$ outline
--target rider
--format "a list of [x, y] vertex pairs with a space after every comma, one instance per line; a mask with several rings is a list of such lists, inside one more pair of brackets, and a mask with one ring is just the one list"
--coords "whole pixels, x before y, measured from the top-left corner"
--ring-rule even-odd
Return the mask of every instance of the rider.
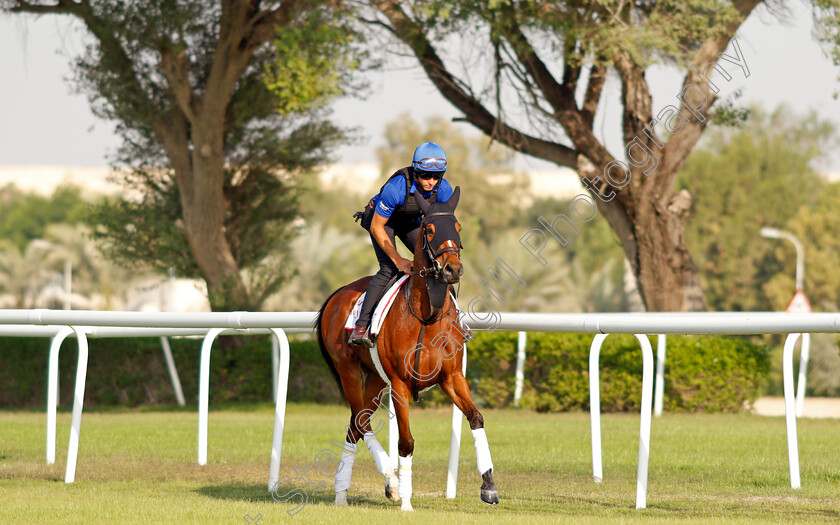
[[371, 240], [380, 266], [379, 270], [369, 283], [359, 318], [348, 340], [352, 344], [362, 344], [370, 348], [374, 345], [366, 333], [368, 328], [375, 305], [384, 293], [388, 282], [399, 271], [410, 274], [413, 262], [399, 255], [394, 244], [397, 236], [413, 254], [423, 216], [413, 196], [416, 190], [429, 202], [447, 202], [454, 192], [448, 181], [443, 178], [447, 167], [447, 158], [444, 149], [435, 142], [424, 142], [415, 149], [411, 165], [396, 172], [373, 199], [375, 210], [370, 227]]

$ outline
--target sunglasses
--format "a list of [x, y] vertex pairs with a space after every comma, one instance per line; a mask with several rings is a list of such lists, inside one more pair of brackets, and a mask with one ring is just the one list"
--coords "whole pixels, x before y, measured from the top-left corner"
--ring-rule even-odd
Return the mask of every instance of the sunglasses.
[[420, 169], [424, 170], [435, 169], [446, 169], [447, 165], [447, 160], [444, 158], [424, 158], [416, 162], [415, 166]]
[[439, 180], [443, 177], [443, 173], [439, 172], [426, 172], [420, 171], [415, 175], [420, 179], [425, 180], [432, 179]]

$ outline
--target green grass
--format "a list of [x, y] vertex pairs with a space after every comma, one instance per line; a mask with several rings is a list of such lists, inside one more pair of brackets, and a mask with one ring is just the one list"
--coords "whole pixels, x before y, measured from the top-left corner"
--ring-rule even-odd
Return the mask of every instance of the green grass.
[[[458, 495], [453, 501], [444, 498], [451, 412], [447, 409], [412, 410], [412, 427], [415, 443], [413, 514], [404, 514], [384, 498], [381, 479], [368, 452], [361, 449], [355, 464], [349, 508], [332, 508], [332, 479], [323, 494], [312, 493], [308, 505], [293, 517], [286, 514], [294, 505], [274, 502], [266, 490], [273, 418], [271, 406], [211, 406], [207, 466], [196, 465], [197, 417], [195, 411], [117, 411], [91, 412], [84, 414], [76, 483], [63, 484], [70, 413], [59, 413], [57, 463], [45, 465], [45, 414], [37, 412], [0, 412], [0, 523], [244, 523], [243, 516], [262, 514], [261, 525], [297, 520], [301, 523], [422, 523], [426, 525], [501, 522], [507, 523], [650, 522], [676, 521], [701, 523], [836, 522], [840, 519], [840, 420], [800, 420], [799, 427], [802, 490], [790, 490], [784, 419], [744, 415], [666, 415], [653, 421], [647, 509], [634, 509], [639, 417], [631, 415], [604, 415], [602, 420], [604, 483], [592, 483], [589, 420], [588, 413], [542, 415], [519, 410], [484, 410], [501, 504], [490, 508], [478, 501], [479, 478], [468, 427], [464, 425]], [[313, 466], [316, 454], [342, 435], [350, 413], [345, 407], [294, 404], [288, 406], [281, 476], [294, 475], [291, 468]], [[312, 468], [309, 473], [314, 482], [326, 480]], [[385, 430], [379, 437], [387, 449]]]

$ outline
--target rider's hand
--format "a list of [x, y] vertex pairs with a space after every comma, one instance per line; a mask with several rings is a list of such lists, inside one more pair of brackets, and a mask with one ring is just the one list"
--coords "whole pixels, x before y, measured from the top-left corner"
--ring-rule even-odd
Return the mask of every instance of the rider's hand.
[[399, 257], [395, 262], [395, 264], [399, 270], [407, 274], [411, 273], [413, 263], [411, 260], [401, 257]]

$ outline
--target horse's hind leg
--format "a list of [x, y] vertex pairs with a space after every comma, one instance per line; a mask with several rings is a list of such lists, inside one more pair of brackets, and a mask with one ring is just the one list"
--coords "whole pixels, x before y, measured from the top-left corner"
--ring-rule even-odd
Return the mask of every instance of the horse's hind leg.
[[493, 466], [489, 446], [485, 432], [483, 417], [472, 401], [467, 381], [461, 372], [457, 371], [440, 384], [442, 389], [465, 416], [469, 422], [473, 437], [476, 451], [477, 467], [483, 481], [480, 493], [481, 500], [488, 504], [494, 505], [499, 503], [498, 492], [492, 477]]
[[335, 478], [336, 506], [347, 506], [346, 494], [351, 482], [352, 472], [355, 456], [358, 451], [358, 441], [362, 437], [362, 433], [357, 427], [355, 423], [364, 406], [361, 372], [361, 365], [355, 357], [348, 357], [335, 364], [339, 374], [343, 391], [351, 408], [351, 415], [350, 424], [347, 428], [347, 432], [339, 466]]
[[[377, 469], [385, 478], [385, 496], [393, 501], [399, 501], [398, 490], [398, 479], [391, 467], [389, 457], [375, 435], [384, 427], [387, 427], [388, 416], [383, 419], [382, 413], [378, 411], [383, 397], [389, 391], [386, 384], [377, 373], [372, 372], [366, 377], [364, 391], [365, 407], [359, 414], [356, 421], [357, 425], [363, 432], [364, 440], [374, 459]], [[391, 416], [386, 408], [385, 413]]]

